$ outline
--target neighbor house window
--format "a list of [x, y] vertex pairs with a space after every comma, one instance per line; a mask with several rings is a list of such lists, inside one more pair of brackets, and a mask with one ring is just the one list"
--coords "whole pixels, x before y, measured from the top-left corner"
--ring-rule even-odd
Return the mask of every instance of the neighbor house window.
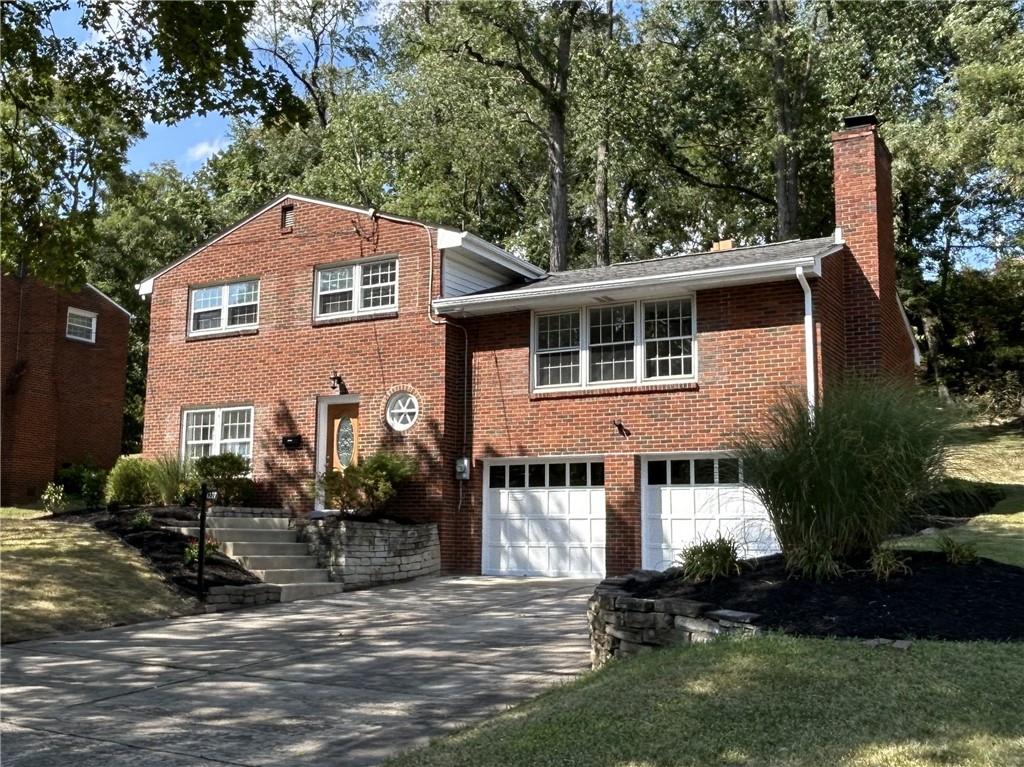
[[189, 330], [190, 335], [199, 335], [224, 331], [250, 329], [258, 326], [259, 293], [259, 283], [256, 279], [239, 282], [196, 288], [191, 290]]
[[534, 389], [549, 389], [654, 383], [694, 378], [695, 371], [693, 298], [686, 297], [666, 300], [636, 301], [617, 305], [586, 307], [535, 315], [532, 342]]
[[68, 308], [66, 331], [66, 337], [71, 339], [94, 343], [96, 338], [97, 313], [74, 308]]
[[252, 455], [253, 407], [241, 407], [194, 409], [185, 411], [183, 429], [183, 456], [188, 459], [224, 453], [234, 453], [250, 460]]
[[397, 291], [398, 269], [397, 258], [370, 262], [324, 267], [316, 271], [316, 297], [315, 312], [318, 319], [349, 315], [370, 314], [397, 309]]

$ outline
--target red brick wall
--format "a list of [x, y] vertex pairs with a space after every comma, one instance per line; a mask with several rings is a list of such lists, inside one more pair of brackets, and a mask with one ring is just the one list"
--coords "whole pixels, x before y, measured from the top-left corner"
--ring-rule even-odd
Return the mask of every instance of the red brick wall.
[[817, 373], [816, 386], [819, 400], [824, 390], [830, 385], [840, 380], [844, 374], [846, 365], [846, 301], [844, 276], [848, 259], [853, 258], [847, 250], [825, 257], [822, 262], [822, 276], [812, 284], [813, 308], [815, 319]]
[[[60, 466], [69, 463], [91, 463], [109, 469], [120, 451], [129, 325], [129, 316], [88, 287], [75, 294], [63, 294], [28, 279], [23, 281], [4, 275], [2, 279], [2, 364], [3, 386], [2, 469], [4, 502], [19, 503], [36, 499]], [[94, 344], [66, 338], [66, 319], [69, 306], [97, 313], [97, 336]]]
[[835, 205], [836, 226], [840, 226], [849, 249], [844, 277], [846, 292], [846, 362], [848, 371], [863, 374], [886, 374], [906, 379], [914, 376], [913, 347], [899, 311], [896, 283], [891, 171], [891, 155], [873, 126], [860, 126], [833, 134]]
[[[291, 233], [281, 233], [279, 207], [267, 211], [157, 279], [151, 299], [151, 332], [144, 442], [146, 456], [180, 452], [182, 411], [192, 407], [249, 404], [254, 406], [253, 476], [261, 488], [261, 503], [290, 506], [301, 512], [312, 508], [310, 485], [314, 474], [317, 396], [332, 395], [329, 378], [336, 369], [352, 395], [359, 395], [360, 451], [363, 456], [383, 448], [417, 457], [419, 473], [400, 493], [393, 510], [398, 514], [439, 521], [445, 568], [452, 569], [459, 553], [458, 489], [453, 477], [453, 464], [462, 436], [460, 390], [445, 383], [449, 372], [457, 380], [464, 349], [460, 331], [428, 321], [428, 241], [422, 226], [376, 219], [332, 207], [295, 200], [295, 226]], [[313, 325], [314, 268], [319, 265], [352, 260], [379, 254], [397, 254], [399, 265], [397, 315], [322, 325]], [[187, 339], [189, 285], [246, 278], [260, 278], [259, 332], [249, 335]], [[399, 388], [415, 392], [421, 406], [418, 421], [409, 431], [396, 433], [385, 424], [386, 399]], [[300, 451], [285, 451], [280, 442], [282, 435], [301, 434], [305, 443]], [[435, 253], [434, 282], [436, 292], [440, 276]]]
[[[696, 295], [698, 385], [664, 391], [624, 390], [617, 393], [551, 394], [530, 395], [529, 384], [529, 312], [523, 312], [466, 320], [473, 346], [473, 444], [472, 519], [479, 520], [484, 458], [506, 456], [605, 455], [608, 514], [606, 565], [609, 575], [640, 566], [639, 454], [666, 451], [708, 451], [728, 449], [739, 434], [760, 425], [769, 408], [789, 389], [804, 390], [803, 291], [795, 281], [702, 291]], [[473, 536], [471, 569], [479, 569], [481, 543], [477, 527], [466, 531]], [[620, 419], [632, 434], [623, 438], [612, 422]]]

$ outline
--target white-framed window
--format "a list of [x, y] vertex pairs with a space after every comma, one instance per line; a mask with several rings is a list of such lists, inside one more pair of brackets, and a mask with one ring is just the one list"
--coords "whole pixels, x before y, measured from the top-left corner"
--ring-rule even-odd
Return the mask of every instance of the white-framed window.
[[66, 338], [91, 343], [96, 343], [97, 313], [85, 310], [69, 307], [66, 322]]
[[396, 310], [398, 300], [398, 262], [396, 258], [321, 267], [315, 271], [315, 317], [319, 319], [385, 312]]
[[392, 395], [387, 402], [385, 415], [388, 425], [396, 431], [403, 432], [411, 428], [417, 420], [419, 412], [419, 405], [415, 395], [405, 391], [399, 391]]
[[580, 307], [534, 314], [531, 338], [532, 381], [534, 390], [551, 390], [649, 384], [691, 380], [696, 377], [695, 324], [694, 300], [692, 296], [665, 299], [641, 300], [612, 305]]
[[247, 280], [237, 282], [193, 288], [190, 292], [189, 335], [201, 335], [233, 330], [244, 330], [258, 327], [259, 301], [259, 280]]
[[231, 452], [251, 460], [252, 454], [254, 409], [250, 406], [234, 406], [222, 408], [197, 408], [184, 411], [183, 416], [182, 441], [182, 456], [186, 459], [190, 459]]

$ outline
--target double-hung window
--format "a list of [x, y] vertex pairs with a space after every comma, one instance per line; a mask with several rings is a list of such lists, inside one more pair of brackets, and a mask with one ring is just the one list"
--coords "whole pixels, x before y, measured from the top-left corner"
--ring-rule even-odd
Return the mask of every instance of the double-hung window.
[[197, 288], [191, 290], [190, 304], [189, 335], [201, 335], [226, 331], [250, 329], [258, 327], [259, 291], [259, 283], [256, 279], [238, 282]]
[[66, 338], [92, 343], [96, 343], [97, 313], [69, 307], [66, 322]]
[[398, 268], [397, 258], [318, 268], [316, 275], [315, 317], [319, 319], [392, 311], [397, 308]]
[[224, 453], [235, 453], [248, 459], [252, 457], [253, 410], [251, 406], [238, 407], [193, 409], [185, 411], [184, 418], [182, 445], [183, 458], [189, 459]]
[[690, 379], [695, 375], [694, 324], [693, 298], [685, 297], [578, 308], [535, 315], [532, 343], [533, 369], [533, 387], [538, 390], [625, 385], [640, 385]]

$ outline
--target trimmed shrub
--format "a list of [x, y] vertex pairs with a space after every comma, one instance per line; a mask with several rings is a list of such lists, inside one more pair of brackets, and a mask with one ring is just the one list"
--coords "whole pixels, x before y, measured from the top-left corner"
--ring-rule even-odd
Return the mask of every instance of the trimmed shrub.
[[153, 463], [153, 484], [155, 492], [161, 504], [168, 506], [182, 503], [184, 497], [188, 494], [193, 471], [190, 463], [173, 454], [166, 454], [155, 459]]
[[67, 505], [67, 496], [62, 485], [51, 482], [47, 484], [41, 497], [43, 508], [48, 514], [56, 514], [65, 509]]
[[701, 541], [691, 546], [684, 548], [679, 557], [684, 577], [690, 580], [701, 581], [740, 574], [740, 567], [738, 556], [738, 547], [734, 541], [719, 534], [716, 538]]
[[855, 380], [829, 390], [812, 417], [802, 394], [791, 394], [771, 411], [765, 433], [744, 436], [736, 451], [742, 462], [745, 481], [764, 504], [790, 568], [804, 576], [821, 580], [837, 576], [850, 561], [864, 561], [889, 535], [907, 529], [923, 495], [934, 487], [941, 477], [944, 453], [943, 442], [950, 418], [911, 388], [887, 382]]
[[408, 457], [386, 452], [379, 452], [342, 471], [328, 470], [317, 479], [315, 492], [323, 495], [325, 506], [347, 511], [358, 516], [371, 516], [379, 512], [396, 494], [398, 486], [412, 477], [416, 469], [415, 461]]
[[205, 456], [194, 460], [192, 466], [197, 481], [201, 483], [205, 482], [209, 488], [218, 491], [218, 504], [232, 506], [252, 506], [255, 500], [256, 488], [254, 481], [249, 477], [250, 463], [248, 459], [233, 453], [223, 453], [218, 455]]
[[153, 484], [154, 463], [140, 456], [120, 456], [108, 475], [106, 483], [106, 499], [108, 503], [132, 505], [151, 502], [155, 496]]

